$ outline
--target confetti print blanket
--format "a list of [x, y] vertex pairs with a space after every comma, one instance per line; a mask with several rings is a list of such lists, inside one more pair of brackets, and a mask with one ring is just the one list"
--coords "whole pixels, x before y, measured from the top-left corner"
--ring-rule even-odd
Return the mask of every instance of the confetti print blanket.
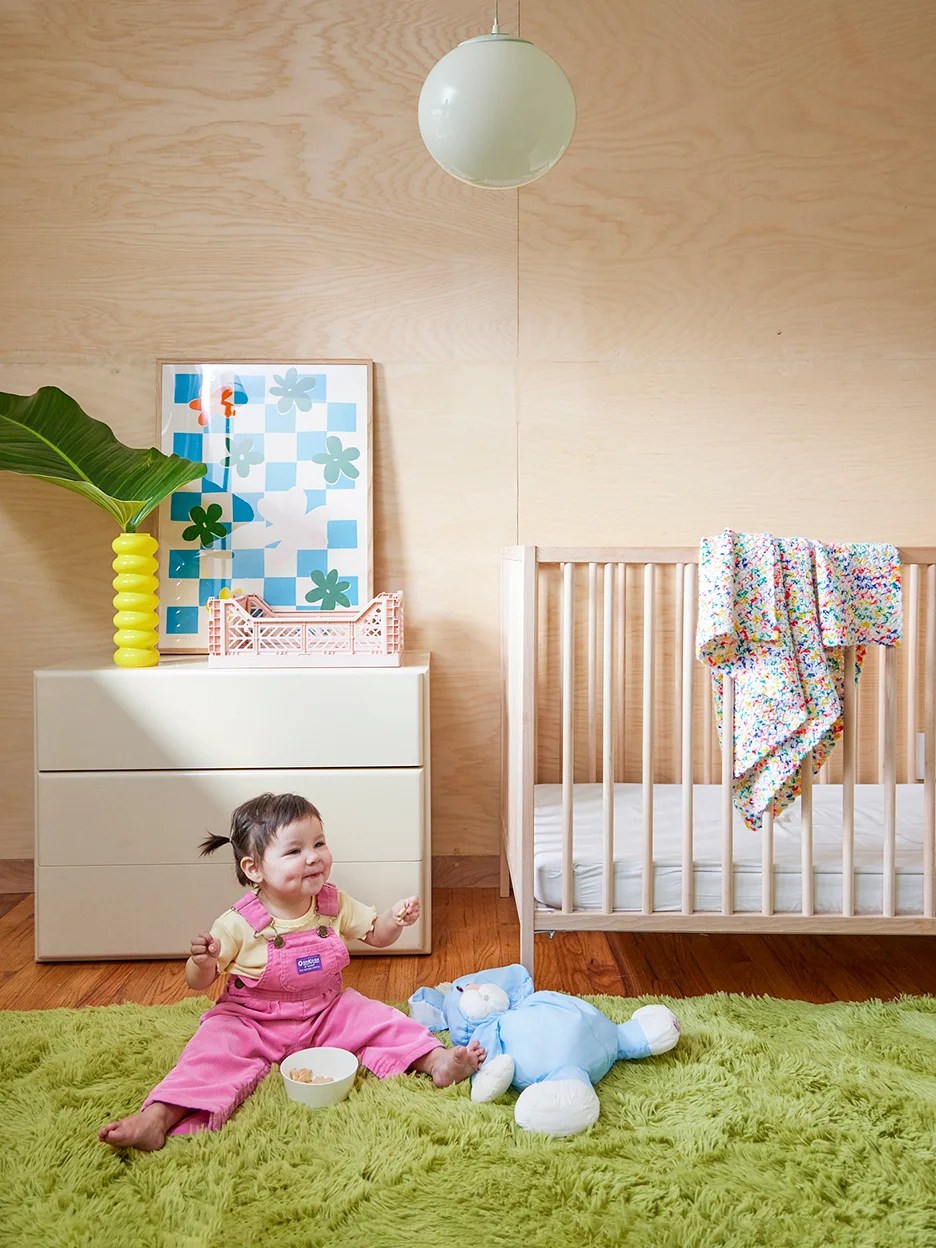
[[[898, 549], [890, 544], [833, 544], [726, 530], [719, 535], [703, 539], [700, 546], [697, 656], [719, 676], [730, 674], [735, 678], [734, 723], [734, 802], [750, 829], [759, 829], [763, 813], [770, 804], [777, 815], [800, 793], [800, 768], [806, 753], [812, 749], [814, 774], [825, 763], [843, 729], [844, 646], [856, 646], [856, 681], [867, 644], [898, 645], [903, 627]], [[722, 740], [722, 680], [712, 681], [716, 722]]]

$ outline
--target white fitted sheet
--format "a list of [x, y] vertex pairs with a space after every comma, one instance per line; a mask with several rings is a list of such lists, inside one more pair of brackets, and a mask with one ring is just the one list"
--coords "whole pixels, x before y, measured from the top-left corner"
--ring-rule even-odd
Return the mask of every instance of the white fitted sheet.
[[[818, 914], [842, 914], [841, 835], [842, 787], [813, 784], [813, 847], [814, 911]], [[882, 913], [884, 796], [882, 785], [855, 785], [855, 909], [858, 914]], [[602, 785], [575, 784], [573, 802], [574, 910], [602, 910]], [[654, 911], [678, 912], [681, 908], [682, 858], [682, 785], [654, 785]], [[896, 910], [901, 916], [923, 913], [923, 785], [897, 785]], [[694, 910], [711, 913], [721, 911], [721, 785], [694, 785]], [[614, 794], [615, 910], [641, 911], [642, 787], [638, 784], [616, 784]], [[562, 832], [562, 785], [535, 785], [534, 894], [539, 905], [561, 908]], [[780, 913], [801, 913], [800, 806], [799, 799], [774, 822], [774, 910]], [[734, 827], [734, 911], [761, 913], [761, 847], [759, 834], [749, 831], [735, 810]]]

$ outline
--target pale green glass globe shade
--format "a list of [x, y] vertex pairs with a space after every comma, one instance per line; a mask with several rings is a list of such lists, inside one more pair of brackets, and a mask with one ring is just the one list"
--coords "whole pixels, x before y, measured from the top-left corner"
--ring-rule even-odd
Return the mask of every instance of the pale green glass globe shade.
[[471, 185], [496, 188], [518, 187], [541, 177], [558, 162], [572, 139], [576, 117], [574, 93], [562, 69], [551, 57], [527, 41], [500, 33], [476, 37], [461, 43], [434, 66], [425, 80], [419, 99], [418, 118], [421, 135], [432, 157], [449, 174]]

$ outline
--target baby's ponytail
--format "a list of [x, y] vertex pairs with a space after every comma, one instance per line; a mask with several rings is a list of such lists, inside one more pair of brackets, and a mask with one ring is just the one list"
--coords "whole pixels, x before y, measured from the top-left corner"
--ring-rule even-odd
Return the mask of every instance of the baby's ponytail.
[[230, 837], [213, 834], [206, 837], [201, 843], [199, 847], [201, 856], [207, 856], [224, 845], [231, 843]]

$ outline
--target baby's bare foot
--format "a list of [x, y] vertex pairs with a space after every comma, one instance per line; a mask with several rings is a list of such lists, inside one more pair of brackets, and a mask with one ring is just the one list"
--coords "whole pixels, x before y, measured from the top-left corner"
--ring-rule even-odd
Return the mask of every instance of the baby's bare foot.
[[486, 1059], [486, 1052], [475, 1039], [466, 1046], [457, 1046], [450, 1048], [437, 1048], [427, 1055], [428, 1060], [426, 1068], [436, 1087], [446, 1087], [464, 1080], [477, 1071]]
[[154, 1102], [139, 1112], [103, 1126], [98, 1133], [99, 1140], [114, 1147], [132, 1147], [144, 1151], [156, 1151], [164, 1146], [168, 1129], [185, 1114], [186, 1110], [159, 1102]]

